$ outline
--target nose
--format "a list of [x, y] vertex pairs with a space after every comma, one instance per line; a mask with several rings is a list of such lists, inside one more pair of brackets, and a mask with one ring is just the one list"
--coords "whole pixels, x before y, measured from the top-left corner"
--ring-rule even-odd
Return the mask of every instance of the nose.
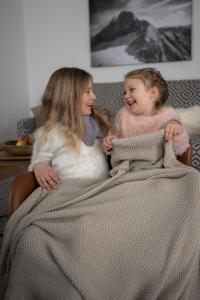
[[124, 100], [126, 100], [130, 97], [130, 93], [127, 91], [124, 95]]
[[92, 90], [92, 94], [91, 97], [93, 101], [96, 100], [96, 96]]

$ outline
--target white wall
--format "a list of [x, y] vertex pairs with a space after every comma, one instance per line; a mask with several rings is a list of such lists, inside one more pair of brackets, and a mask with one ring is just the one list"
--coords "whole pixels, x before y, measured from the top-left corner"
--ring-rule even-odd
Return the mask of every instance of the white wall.
[[24, 38], [24, 29], [22, 8], [22, 4], [21, 0], [1, 0], [0, 3], [0, 141], [4, 140], [16, 138], [16, 123], [20, 118], [25, 117], [29, 114], [29, 101], [28, 96], [27, 75], [26, 58]]
[[[10, 136], [15, 134], [15, 124], [18, 119], [26, 114], [29, 115], [28, 108], [38, 104], [42, 93], [51, 73], [56, 69], [63, 66], [75, 66], [86, 69], [92, 73], [96, 82], [106, 82], [119, 81], [123, 80], [123, 75], [128, 71], [137, 66], [126, 66], [113, 67], [91, 68], [90, 63], [89, 19], [88, 0], [1, 0], [0, 5], [0, 30], [4, 28], [0, 36], [1, 49], [0, 54], [1, 71], [0, 76], [0, 98], [1, 102], [0, 119], [0, 139], [4, 136], [3, 131], [6, 131], [6, 136]], [[193, 0], [193, 15], [192, 60], [187, 62], [160, 63], [151, 65], [160, 69], [166, 79], [200, 79], [200, 36], [198, 30], [200, 23], [199, 19], [200, 7], [200, 0]], [[141, 64], [136, 67], [140, 67], [146, 66]], [[27, 88], [28, 90], [28, 100], [27, 97]]]
[[[123, 74], [130, 70], [136, 66], [105, 67], [101, 68], [90, 68], [90, 61], [89, 23], [88, 0], [33, 0], [24, 0], [24, 7], [26, 42], [28, 61], [30, 103], [31, 107], [37, 103], [46, 84], [50, 74], [56, 69], [61, 66], [78, 66], [88, 70], [93, 74], [95, 82], [104, 82], [119, 81], [123, 80]], [[193, 46], [192, 61], [154, 64], [153, 67], [158, 67], [163, 74], [168, 79], [189, 79], [200, 78], [200, 36], [198, 30], [199, 24], [200, 0], [193, 0]], [[145, 65], [137, 65], [137, 67], [142, 67]]]

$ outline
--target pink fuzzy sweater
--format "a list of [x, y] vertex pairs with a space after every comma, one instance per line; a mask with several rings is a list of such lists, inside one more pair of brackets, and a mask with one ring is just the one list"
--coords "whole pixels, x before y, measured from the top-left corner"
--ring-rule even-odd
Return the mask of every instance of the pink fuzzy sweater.
[[161, 108], [156, 115], [152, 116], [138, 116], [132, 115], [124, 105], [117, 113], [114, 119], [113, 125], [113, 129], [116, 134], [118, 138], [126, 138], [148, 133], [162, 129], [164, 129], [169, 121], [174, 120], [178, 120], [182, 124], [183, 128], [183, 132], [179, 135], [174, 136], [172, 142], [172, 146], [174, 151], [176, 155], [180, 155], [185, 152], [189, 145], [189, 137], [175, 109], [166, 106]]

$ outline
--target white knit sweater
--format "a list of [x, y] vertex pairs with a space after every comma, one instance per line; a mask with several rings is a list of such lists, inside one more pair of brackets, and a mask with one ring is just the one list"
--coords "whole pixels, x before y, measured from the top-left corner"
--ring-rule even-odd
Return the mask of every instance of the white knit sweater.
[[49, 131], [47, 138], [44, 142], [44, 131], [43, 127], [38, 129], [35, 134], [35, 141], [33, 147], [33, 152], [31, 160], [31, 164], [29, 166], [29, 171], [33, 171], [33, 165], [38, 162], [46, 162], [50, 165], [57, 171], [59, 176], [61, 180], [69, 177], [78, 178], [90, 178], [107, 177], [109, 173], [108, 166], [104, 152], [100, 145], [100, 140], [96, 139], [93, 146], [88, 146], [82, 142], [80, 144], [80, 153], [73, 150], [68, 146], [64, 129], [58, 125]]

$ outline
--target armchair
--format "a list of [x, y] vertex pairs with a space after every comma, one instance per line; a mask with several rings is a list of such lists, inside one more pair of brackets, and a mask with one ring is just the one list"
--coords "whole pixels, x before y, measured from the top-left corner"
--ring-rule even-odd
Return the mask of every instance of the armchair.
[[[33, 172], [25, 172], [27, 173], [20, 174], [15, 177], [11, 183], [8, 196], [7, 217], [8, 219], [12, 214], [28, 196], [39, 186], [37, 182]], [[190, 166], [192, 165], [192, 146], [190, 142], [190, 145], [188, 149], [180, 156], [177, 159], [184, 164]]]
[[12, 214], [28, 196], [39, 186], [37, 182], [35, 177], [34, 172], [28, 172], [20, 174], [19, 174], [15, 176], [10, 185], [8, 196], [7, 207], [7, 218], [9, 218]]

